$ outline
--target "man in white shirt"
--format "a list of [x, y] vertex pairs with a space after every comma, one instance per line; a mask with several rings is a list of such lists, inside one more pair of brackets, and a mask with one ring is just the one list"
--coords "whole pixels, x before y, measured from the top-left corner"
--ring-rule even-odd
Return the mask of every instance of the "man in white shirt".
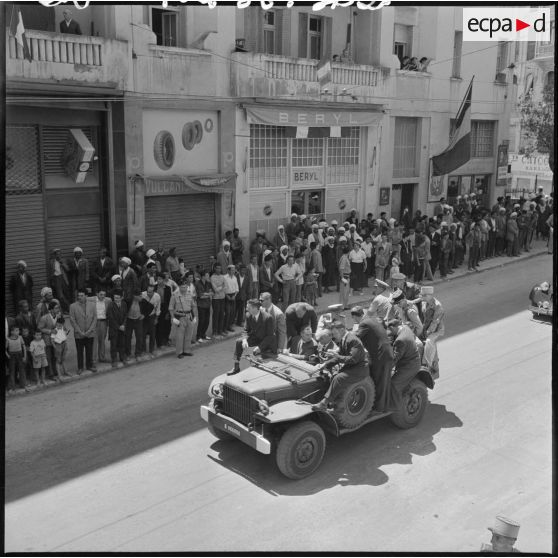
[[94, 342], [93, 355], [97, 355], [97, 362], [108, 362], [105, 357], [105, 343], [107, 336], [107, 311], [111, 301], [106, 295], [105, 289], [99, 289], [96, 296], [89, 299], [95, 303], [97, 319], [96, 332]]
[[229, 264], [227, 268], [227, 273], [224, 277], [224, 281], [225, 285], [224, 289], [225, 299], [225, 331], [234, 332], [233, 326], [236, 310], [236, 296], [239, 291], [239, 287], [235, 272], [236, 268], [234, 264]]
[[149, 335], [149, 352], [150, 358], [153, 358], [156, 344], [156, 327], [161, 311], [161, 299], [159, 294], [155, 290], [155, 285], [149, 285], [141, 294], [142, 298], [153, 304], [153, 309], [150, 314], [144, 317], [143, 324], [143, 346], [147, 347], [146, 339]]

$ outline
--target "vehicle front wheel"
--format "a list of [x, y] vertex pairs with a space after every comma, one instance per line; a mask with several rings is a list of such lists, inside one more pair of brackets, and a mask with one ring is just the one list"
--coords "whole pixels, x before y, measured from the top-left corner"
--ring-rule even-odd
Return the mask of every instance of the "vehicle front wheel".
[[322, 428], [317, 424], [311, 421], [304, 421], [295, 424], [286, 431], [281, 438], [278, 445], [276, 455], [276, 462], [278, 467], [282, 474], [291, 479], [296, 480], [304, 478], [313, 473], [320, 465], [325, 452], [326, 442], [325, 434]]
[[428, 403], [428, 394], [426, 386], [419, 380], [413, 379], [402, 397], [402, 408], [392, 413], [389, 418], [394, 425], [402, 429], [408, 429], [417, 425], [422, 419]]
[[235, 439], [232, 435], [222, 430], [216, 428], [210, 424], [208, 424], [207, 427], [209, 432], [220, 441], [229, 441]]

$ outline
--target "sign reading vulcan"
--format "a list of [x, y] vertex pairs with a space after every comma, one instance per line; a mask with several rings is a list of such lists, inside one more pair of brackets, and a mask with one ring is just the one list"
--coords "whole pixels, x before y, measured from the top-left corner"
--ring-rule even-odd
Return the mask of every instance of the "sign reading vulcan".
[[550, 8], [532, 8], [528, 6], [522, 7], [518, 6], [510, 7], [502, 6], [498, 7], [479, 7], [463, 8], [463, 41], [533, 41], [546, 42], [550, 41], [550, 31], [551, 25]]

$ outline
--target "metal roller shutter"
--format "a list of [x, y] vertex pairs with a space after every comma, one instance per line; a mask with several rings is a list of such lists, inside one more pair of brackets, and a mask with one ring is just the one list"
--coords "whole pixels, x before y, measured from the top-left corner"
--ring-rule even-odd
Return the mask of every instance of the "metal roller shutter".
[[186, 266], [192, 268], [199, 264], [206, 268], [209, 264], [209, 257], [216, 254], [215, 194], [193, 194], [191, 195], [149, 197], [145, 198], [146, 237], [145, 242], [146, 247], [156, 249], [160, 241], [166, 250], [175, 245], [177, 256], [183, 258]]
[[73, 255], [73, 249], [77, 246], [83, 249], [83, 257], [92, 260], [97, 256], [102, 243], [101, 232], [101, 220], [100, 215], [82, 215], [80, 216], [49, 217], [47, 225], [48, 245], [49, 252], [57, 247], [61, 250], [63, 258], [71, 258]]
[[40, 290], [47, 285], [47, 264], [45, 260], [45, 237], [43, 224], [44, 220], [43, 209], [43, 199], [42, 194], [28, 194], [26, 195], [9, 195], [5, 197], [6, 207], [5, 238], [5, 294], [6, 308], [9, 315], [13, 314], [12, 296], [9, 287], [9, 281], [14, 272], [18, 261], [23, 260], [27, 263], [28, 269], [33, 278], [33, 302], [38, 304], [40, 297]]

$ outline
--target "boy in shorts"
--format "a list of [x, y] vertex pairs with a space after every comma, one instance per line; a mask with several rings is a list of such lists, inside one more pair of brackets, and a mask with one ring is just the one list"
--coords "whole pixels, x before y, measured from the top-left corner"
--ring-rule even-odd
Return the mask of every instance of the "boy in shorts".
[[70, 332], [65, 326], [65, 319], [61, 316], [56, 319], [55, 331], [51, 333], [51, 337], [55, 359], [56, 378], [60, 381], [62, 376], [68, 376], [64, 364], [65, 356], [67, 352], [67, 340]]
[[29, 351], [32, 356], [34, 375], [38, 385], [46, 386], [45, 376], [48, 363], [46, 353], [46, 346], [40, 330], [37, 330], [34, 334], [34, 338], [31, 342]]

